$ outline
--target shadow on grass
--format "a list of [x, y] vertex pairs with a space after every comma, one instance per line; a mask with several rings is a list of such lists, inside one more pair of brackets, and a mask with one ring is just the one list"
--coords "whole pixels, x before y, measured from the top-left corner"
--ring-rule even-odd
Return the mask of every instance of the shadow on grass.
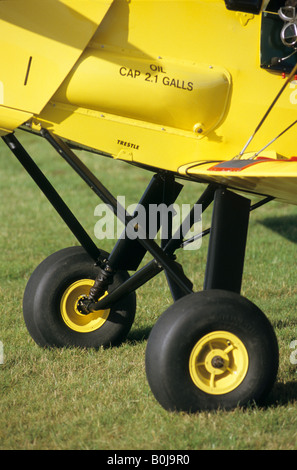
[[267, 407], [276, 406], [284, 406], [290, 404], [296, 404], [297, 400], [297, 374], [296, 376], [296, 381], [291, 381], [284, 384], [282, 383], [276, 383], [274, 386], [272, 391], [266, 404]]
[[283, 319], [277, 320], [272, 322], [273, 327], [277, 329], [283, 329], [289, 327], [297, 327], [297, 318], [295, 319]]
[[289, 216], [274, 217], [276, 218], [270, 217], [258, 222], [265, 227], [277, 233], [292, 242], [297, 243], [297, 215], [287, 215]]
[[128, 336], [126, 340], [132, 343], [136, 343], [141, 342], [147, 340], [151, 331], [153, 326], [151, 327], [149, 327], [134, 329], [130, 331]]

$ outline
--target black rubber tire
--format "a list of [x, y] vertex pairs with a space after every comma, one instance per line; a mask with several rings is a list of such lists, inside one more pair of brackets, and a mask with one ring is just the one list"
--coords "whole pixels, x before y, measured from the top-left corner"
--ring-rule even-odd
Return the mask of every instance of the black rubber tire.
[[[81, 279], [96, 279], [99, 269], [82, 247], [69, 247], [61, 250], [49, 256], [35, 269], [26, 286], [23, 299], [23, 312], [25, 323], [30, 334], [36, 343], [43, 347], [65, 347], [72, 346], [86, 348], [95, 348], [112, 346], [120, 344], [126, 337], [133, 323], [136, 309], [136, 298], [135, 293], [130, 294], [116, 303], [110, 310], [109, 316], [103, 325], [96, 330], [89, 332], [78, 332], [68, 326], [62, 318], [60, 304], [62, 296], [66, 289], [74, 282]], [[113, 282], [107, 291], [112, 290], [126, 280], [129, 276], [127, 272], [122, 271], [115, 274]], [[107, 256], [109, 254], [102, 252]]]
[[[261, 403], [267, 396], [275, 381], [278, 369], [279, 354], [277, 340], [271, 324], [261, 310], [248, 300], [237, 294], [231, 292], [216, 290], [209, 290], [191, 294], [180, 299], [166, 310], [157, 321], [150, 334], [147, 345], [146, 354], [146, 372], [148, 381], [155, 398], [166, 410], [192, 412], [217, 409], [232, 409], [238, 406], [244, 406], [252, 402]], [[193, 382], [189, 369], [189, 358], [194, 347], [201, 338], [210, 333], [223, 330], [232, 333], [243, 343], [248, 354], [248, 368], [243, 380], [235, 389], [227, 393], [215, 395], [202, 390]]]

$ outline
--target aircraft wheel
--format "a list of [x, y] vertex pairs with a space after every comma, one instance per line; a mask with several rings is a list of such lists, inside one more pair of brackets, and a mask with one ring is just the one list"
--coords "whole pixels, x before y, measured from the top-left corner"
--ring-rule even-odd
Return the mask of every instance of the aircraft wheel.
[[276, 337], [272, 327], [265, 315], [250, 301], [235, 293], [217, 290], [209, 290], [191, 294], [177, 301], [166, 310], [157, 321], [149, 336], [146, 353], [146, 370], [148, 382], [155, 397], [166, 410], [192, 412], [215, 409], [230, 409], [253, 402], [259, 402], [267, 396], [275, 380], [278, 368], [278, 347]]
[[[98, 273], [99, 269], [82, 247], [71, 247], [59, 251], [46, 258], [35, 270], [29, 280], [25, 290], [23, 301], [23, 314], [28, 331], [37, 344], [44, 347], [55, 347], [74, 346], [88, 348], [95, 348], [116, 345], [123, 341], [133, 324], [136, 307], [136, 298], [135, 293], [130, 294], [115, 304], [112, 308], [93, 312], [84, 316], [78, 309], [78, 302], [81, 297], [87, 295]], [[128, 272], [118, 272], [108, 290], [112, 290], [129, 277]]]

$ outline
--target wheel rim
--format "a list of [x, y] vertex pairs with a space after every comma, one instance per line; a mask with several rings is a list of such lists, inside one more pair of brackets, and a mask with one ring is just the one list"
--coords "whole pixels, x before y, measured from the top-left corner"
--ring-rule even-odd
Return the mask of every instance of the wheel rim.
[[79, 312], [78, 303], [81, 298], [87, 296], [91, 287], [93, 286], [95, 280], [89, 279], [82, 279], [73, 283], [67, 288], [62, 297], [60, 305], [61, 315], [66, 325], [73, 330], [82, 333], [87, 333], [98, 329], [104, 324], [110, 313], [110, 309], [95, 311], [85, 315]]
[[247, 374], [249, 362], [247, 350], [242, 342], [238, 337], [227, 331], [215, 331], [204, 336], [198, 341], [192, 350], [189, 362], [189, 368], [191, 377], [196, 386], [203, 391], [209, 394], [216, 395], [228, 393], [238, 387]]

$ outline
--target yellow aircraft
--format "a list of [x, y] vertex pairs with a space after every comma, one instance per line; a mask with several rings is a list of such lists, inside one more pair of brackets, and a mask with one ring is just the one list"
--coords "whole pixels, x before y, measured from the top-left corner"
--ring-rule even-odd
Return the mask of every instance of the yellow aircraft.
[[[31, 337], [42, 347], [74, 346], [95, 348], [117, 344], [124, 340], [133, 322], [136, 308], [135, 290], [163, 270], [173, 295], [173, 303], [159, 318], [149, 336], [146, 353], [146, 373], [153, 394], [165, 409], [195, 412], [205, 409], [230, 408], [265, 399], [274, 383], [278, 368], [278, 345], [272, 326], [262, 311], [240, 294], [250, 211], [273, 199], [292, 204], [297, 204], [297, 164], [295, 134], [297, 95], [297, 1], [283, 0], [0, 0], [0, 135], [75, 235], [81, 246], [66, 248], [50, 256], [37, 267], [28, 282], [23, 299], [24, 319]], [[134, 227], [137, 238], [124, 236], [136, 213], [130, 215], [77, 156], [78, 149], [86, 149], [97, 155], [112, 157], [151, 171], [154, 175], [138, 204], [148, 210], [151, 204], [172, 205], [181, 191], [184, 179], [207, 185], [197, 202], [204, 210], [213, 202], [208, 254], [203, 291], [196, 292], [175, 258], [175, 250], [206, 234], [201, 232], [186, 240], [172, 232], [159, 244], [139, 225]], [[14, 134], [17, 128], [39, 135], [53, 146], [104, 203], [108, 203], [127, 226], [109, 255], [98, 248]], [[184, 223], [195, 224], [197, 218], [193, 209]], [[146, 252], [152, 254], [152, 261], [139, 268]], [[250, 195], [261, 195], [260, 203], [251, 206]]]

